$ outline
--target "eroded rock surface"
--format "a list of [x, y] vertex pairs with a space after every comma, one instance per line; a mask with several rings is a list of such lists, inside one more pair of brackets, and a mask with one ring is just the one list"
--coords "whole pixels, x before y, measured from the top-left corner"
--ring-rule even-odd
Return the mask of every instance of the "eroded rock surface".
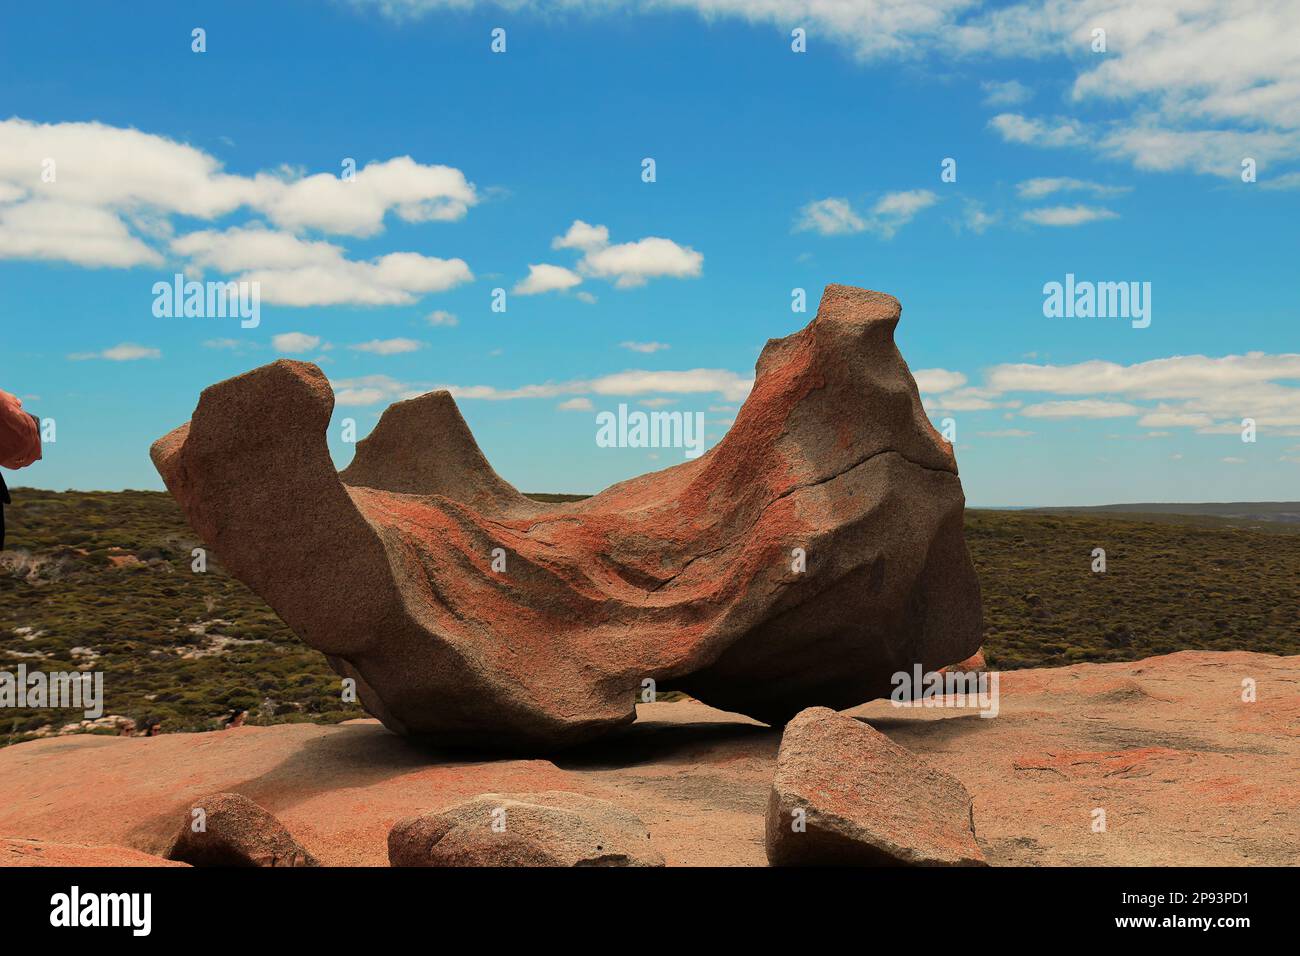
[[188, 865], [121, 846], [56, 843], [29, 839], [0, 839], [0, 867], [182, 867]]
[[[462, 803], [484, 793], [578, 792], [619, 805], [643, 820], [669, 865], [763, 866], [765, 815], [782, 734], [746, 718], [685, 701], [640, 705], [638, 722], [618, 734], [546, 759], [464, 759], [391, 734], [373, 719], [328, 726], [299, 723], [151, 737], [68, 736], [36, 740], [0, 749], [0, 837], [37, 839], [48, 843], [114, 845], [161, 856], [196, 803], [209, 794], [237, 789], [271, 812], [324, 866], [389, 866], [387, 838], [397, 820]], [[897, 743], [958, 778], [973, 798], [977, 842], [991, 865], [1094, 866], [1300, 866], [1300, 787], [1295, 786], [1300, 744], [1300, 658], [1241, 652], [1183, 652], [1148, 660], [1001, 673], [999, 716], [985, 720], [973, 710], [950, 707], [899, 708], [884, 699], [851, 711]], [[1095, 809], [1106, 809], [1106, 830], [1095, 828]], [[1243, 681], [1249, 677], [1257, 697], [1243, 701]], [[12, 863], [35, 862], [14, 853]]]
[[[964, 500], [952, 452], [926, 419], [914, 381], [892, 338], [901, 307], [890, 295], [831, 285], [807, 329], [768, 343], [758, 362], [754, 386], [725, 439], [700, 458], [616, 485], [590, 500], [544, 505], [526, 498], [493, 472], [448, 393], [431, 393], [389, 407], [346, 471], [335, 472], [325, 443], [334, 397], [320, 368], [301, 362], [279, 361], [204, 390], [191, 422], [154, 443], [152, 459], [195, 530], [230, 570], [264, 599], [305, 642], [325, 653], [338, 674], [355, 679], [362, 704], [391, 729], [449, 744], [546, 749], [594, 738], [634, 720], [634, 700], [645, 679], [685, 691], [714, 706], [778, 724], [808, 706], [848, 707], [890, 693], [890, 675], [918, 664], [928, 671], [964, 659], [981, 645], [980, 590], [962, 536]], [[505, 572], [492, 569], [495, 549], [505, 553]]]
[[798, 714], [784, 730], [765, 822], [767, 856], [773, 865], [886, 865], [959, 866], [984, 865], [984, 857], [975, 840], [971, 797], [957, 779], [897, 744], [867, 724], [825, 708], [811, 708]]
[[562, 867], [590, 866], [623, 867], [663, 867], [664, 859], [651, 845], [645, 823], [632, 813], [607, 801], [564, 790], [531, 794], [483, 794], [444, 811], [403, 819], [392, 828], [388, 841], [390, 863], [394, 866], [418, 867], [497, 866]]

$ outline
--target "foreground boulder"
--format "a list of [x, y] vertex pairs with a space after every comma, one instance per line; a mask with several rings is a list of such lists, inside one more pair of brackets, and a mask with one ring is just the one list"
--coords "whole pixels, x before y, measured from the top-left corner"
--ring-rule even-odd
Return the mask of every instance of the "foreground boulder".
[[963, 540], [963, 495], [952, 451], [930, 425], [912, 377], [892, 338], [901, 307], [890, 295], [830, 285], [810, 326], [764, 348], [751, 392], [722, 442], [699, 458], [625, 482], [583, 501], [555, 505], [528, 499], [491, 470], [448, 392], [431, 393], [390, 406], [344, 472], [335, 472], [326, 441], [334, 397], [323, 372], [312, 364], [283, 360], [206, 388], [190, 421], [153, 444], [152, 459], [192, 526], [219, 559], [355, 686], [361, 703], [392, 730], [447, 744], [543, 750], [596, 737], [634, 720], [636, 697], [647, 678], [726, 710], [779, 724], [810, 704], [845, 708], [891, 692], [891, 675], [919, 664], [927, 672], [966, 658], [981, 644], [982, 622], [978, 584]]
[[772, 865], [984, 865], [984, 856], [975, 842], [971, 798], [959, 781], [937, 769], [865, 723], [821, 707], [805, 710], [785, 727], [766, 817], [766, 848]]
[[[236, 793], [219, 793], [195, 802], [166, 857], [198, 867], [313, 867], [318, 865], [316, 859], [296, 841], [276, 818], [252, 801]], [[196, 811], [201, 811], [202, 829], [196, 832]]]
[[388, 840], [390, 865], [402, 867], [516, 866], [555, 867], [599, 866], [618, 867], [663, 867], [664, 859], [650, 844], [646, 825], [635, 815], [607, 801], [561, 790], [532, 794], [485, 794], [441, 812], [401, 820], [391, 829]]

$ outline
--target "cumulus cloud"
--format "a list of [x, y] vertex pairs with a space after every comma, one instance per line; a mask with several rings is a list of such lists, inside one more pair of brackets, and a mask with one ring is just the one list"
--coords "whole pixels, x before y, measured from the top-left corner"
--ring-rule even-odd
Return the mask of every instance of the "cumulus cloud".
[[513, 292], [518, 295], [528, 296], [554, 291], [564, 291], [582, 283], [582, 277], [571, 270], [560, 266], [548, 264], [529, 264], [529, 275], [514, 286]]
[[667, 238], [649, 237], [637, 241], [608, 246], [588, 252], [580, 264], [590, 275], [613, 280], [617, 288], [627, 288], [642, 285], [650, 278], [663, 277], [685, 278], [699, 276], [702, 270], [703, 255], [688, 247], [684, 247]]
[[293, 230], [309, 228], [340, 235], [371, 236], [381, 231], [386, 214], [393, 213], [405, 222], [454, 221], [464, 217], [468, 209], [478, 201], [476, 191], [460, 170], [440, 165], [422, 165], [407, 155], [382, 162], [373, 162], [357, 170], [351, 181], [329, 172], [293, 179], [278, 179], [254, 205], [278, 225]]
[[558, 249], [577, 249], [585, 251], [602, 247], [608, 244], [609, 236], [608, 228], [602, 225], [593, 226], [581, 220], [575, 220], [565, 234], [552, 240], [552, 247]]
[[468, 266], [462, 259], [441, 259], [408, 252], [393, 253], [368, 261], [348, 260], [341, 246], [321, 240], [309, 240], [256, 225], [190, 233], [170, 241], [171, 250], [188, 258], [196, 267], [216, 269], [224, 273], [238, 273], [238, 280], [260, 283], [262, 302], [294, 306], [320, 306], [344, 304], [381, 305], [409, 304], [422, 294], [444, 291], [474, 278]]
[[278, 352], [293, 354], [305, 353], [316, 349], [322, 342], [321, 337], [299, 332], [288, 332], [272, 336], [272, 345]]
[[[197, 148], [161, 136], [96, 122], [38, 123], [14, 117], [0, 122], [0, 258], [61, 260], [91, 267], [163, 266], [169, 256], [186, 260], [186, 272], [209, 268], [263, 281], [263, 300], [284, 305], [405, 304], [421, 293], [441, 290], [473, 277], [463, 261], [396, 252], [367, 262], [350, 261], [338, 244], [299, 237], [304, 229], [351, 236], [372, 236], [381, 231], [388, 214], [408, 222], [459, 219], [479, 198], [461, 171], [446, 166], [422, 165], [407, 155], [361, 166], [350, 181], [331, 173], [306, 176], [284, 167], [247, 176], [226, 173], [215, 158]], [[240, 210], [270, 221], [221, 230], [200, 230], [172, 239], [177, 217], [210, 221]]]
[[125, 267], [162, 264], [162, 256], [131, 232], [121, 218], [109, 211], [91, 205], [44, 199], [34, 199], [14, 205], [0, 205], [0, 258], [71, 261], [90, 267]]
[[453, 327], [459, 325], [459, 320], [456, 315], [445, 310], [436, 310], [426, 315], [425, 320], [429, 325], [439, 327]]
[[[608, 228], [603, 225], [592, 225], [576, 219], [564, 235], [555, 238], [552, 243], [553, 248], [580, 250], [583, 254], [577, 265], [578, 273], [584, 276], [612, 281], [617, 288], [630, 288], [642, 285], [652, 278], [670, 277], [677, 278], [698, 277], [702, 272], [703, 255], [692, 248], [661, 237], [649, 237], [630, 242], [610, 244]], [[550, 282], [562, 279], [571, 285], [576, 284], [567, 277], [578, 278], [572, 271], [548, 265], [546, 269], [556, 269], [567, 275], [550, 274]], [[531, 280], [534, 267], [530, 265], [530, 275], [525, 283]]]
[[920, 212], [938, 201], [938, 195], [931, 191], [923, 189], [885, 193], [872, 207], [868, 214], [858, 214], [847, 199], [835, 197], [810, 202], [800, 209], [794, 227], [795, 231], [813, 231], [824, 236], [839, 235], [872, 231], [885, 238], [890, 238]]
[[650, 354], [671, 348], [668, 344], [657, 342], [645, 342], [625, 341], [620, 343], [620, 347], [633, 351], [645, 354]]

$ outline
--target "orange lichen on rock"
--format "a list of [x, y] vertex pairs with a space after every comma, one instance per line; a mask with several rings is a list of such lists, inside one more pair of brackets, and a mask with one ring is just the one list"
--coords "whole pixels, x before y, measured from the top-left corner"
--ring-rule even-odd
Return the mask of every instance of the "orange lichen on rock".
[[333, 468], [325, 439], [334, 399], [322, 371], [309, 363], [280, 361], [205, 389], [191, 421], [154, 444], [154, 462], [194, 528], [231, 571], [268, 602], [305, 642], [323, 651], [340, 675], [354, 679], [361, 703], [392, 729], [449, 744], [542, 748], [573, 744], [630, 722], [644, 680], [775, 724], [814, 704], [842, 709], [888, 693], [895, 672], [942, 667], [976, 652], [983, 634], [979, 589], [962, 534], [964, 500], [951, 449], [931, 427], [909, 370], [892, 340], [901, 307], [890, 295], [829, 285], [814, 320], [800, 332], [768, 343], [759, 360], [753, 389], [721, 443], [695, 460], [623, 482], [585, 501], [548, 505], [529, 499], [491, 470], [449, 393], [434, 392], [391, 406], [342, 473]]

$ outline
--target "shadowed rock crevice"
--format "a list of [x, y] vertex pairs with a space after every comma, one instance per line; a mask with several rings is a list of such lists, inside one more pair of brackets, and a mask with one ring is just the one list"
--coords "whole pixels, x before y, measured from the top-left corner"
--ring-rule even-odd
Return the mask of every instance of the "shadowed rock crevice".
[[778, 724], [807, 706], [849, 707], [888, 692], [890, 675], [917, 664], [933, 670], [971, 655], [981, 644], [980, 591], [962, 537], [963, 496], [952, 451], [928, 423], [912, 376], [892, 340], [901, 309], [892, 296], [830, 285], [810, 326], [764, 347], [751, 393], [722, 442], [698, 459], [623, 482], [583, 501], [548, 505], [528, 499], [492, 471], [450, 395], [438, 391], [391, 406], [343, 473], [334, 470], [325, 439], [334, 399], [323, 373], [308, 363], [281, 361], [207, 388], [191, 421], [154, 444], [153, 460], [197, 533], [307, 643], [324, 652], [337, 672], [355, 680], [361, 703], [393, 730], [452, 745], [548, 749], [598, 737], [634, 719], [634, 699], [646, 679], [685, 689], [711, 704]]

